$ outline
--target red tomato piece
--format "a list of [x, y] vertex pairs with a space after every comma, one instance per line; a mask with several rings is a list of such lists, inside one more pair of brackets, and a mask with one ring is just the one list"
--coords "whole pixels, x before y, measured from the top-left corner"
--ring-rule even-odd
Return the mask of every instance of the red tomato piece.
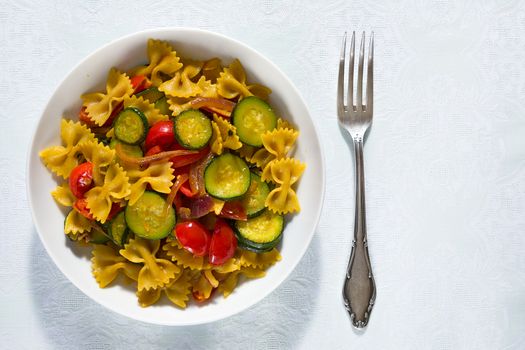
[[234, 201], [226, 201], [223, 207], [219, 216], [230, 219], [237, 220], [246, 221], [247, 219], [247, 215], [246, 210], [240, 201]]
[[185, 181], [181, 186], [179, 189], [183, 195], [184, 195], [189, 198], [193, 198], [196, 194], [197, 193], [193, 193], [190, 186], [189, 181]]
[[148, 150], [145, 155], [146, 156], [154, 155], [159, 153], [163, 152], [163, 151], [162, 147], [157, 145], [149, 149]]
[[92, 121], [87, 112], [85, 106], [82, 106], [79, 112], [79, 121], [85, 124], [89, 127], [96, 127], [97, 125]]
[[87, 200], [84, 198], [78, 198], [73, 205], [74, 209], [89, 220], [94, 220], [93, 216], [87, 207]]
[[142, 75], [136, 75], [138, 76], [134, 76], [130, 79], [131, 81], [132, 86], [134, 89], [134, 94], [138, 93], [142, 91], [151, 86], [151, 82], [148, 80], [146, 76]]
[[233, 231], [231, 227], [224, 220], [218, 219], [215, 224], [215, 227], [212, 236], [209, 249], [209, 260], [210, 264], [215, 265], [221, 265], [234, 256], [237, 245], [237, 240]]
[[83, 198], [86, 192], [93, 187], [93, 164], [89, 162], [84, 162], [73, 169], [70, 174], [69, 182], [69, 186], [71, 191], [75, 197], [79, 198]]
[[107, 217], [106, 222], [111, 220], [121, 211], [122, 207], [117, 203], [112, 203], [112, 206], [110, 212]]
[[209, 233], [207, 229], [201, 224], [197, 221], [187, 221], [177, 224], [175, 228], [175, 233], [179, 241], [184, 248], [190, 252], [195, 256], [203, 256], [208, 253], [209, 245]]
[[145, 140], [145, 148], [148, 150], [153, 147], [158, 145], [164, 149], [168, 149], [172, 146], [175, 141], [174, 128], [173, 122], [168, 120], [169, 121], [160, 121], [154, 124], [149, 130]]
[[[177, 168], [191, 164], [196, 162], [201, 159], [207, 155], [209, 151], [209, 147], [206, 147], [201, 150], [200, 149], [197, 153], [179, 156], [173, 157], [169, 161], [172, 162], [172, 168]], [[176, 148], [174, 149], [178, 149], [180, 148]]]

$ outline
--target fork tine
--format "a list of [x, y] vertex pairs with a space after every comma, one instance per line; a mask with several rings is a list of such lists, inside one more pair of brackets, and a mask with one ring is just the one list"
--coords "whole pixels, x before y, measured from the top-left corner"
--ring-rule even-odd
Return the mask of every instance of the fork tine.
[[347, 104], [349, 109], [353, 109], [353, 101], [354, 87], [353, 83], [354, 77], [354, 68], [355, 46], [355, 31], [353, 31], [352, 35], [350, 51], [350, 59], [348, 67], [348, 83], [347, 100]]
[[337, 90], [337, 100], [338, 114], [340, 118], [344, 115], [345, 110], [344, 103], [344, 71], [345, 59], [346, 43], [347, 33], [345, 32], [343, 39], [339, 67], [338, 81]]
[[356, 99], [356, 103], [357, 111], [361, 111], [362, 109], [362, 98], [363, 76], [364, 54], [364, 46], [365, 34], [364, 30], [362, 36], [361, 40], [359, 58], [358, 69], [357, 90]]
[[374, 44], [374, 34], [372, 31], [369, 46], [369, 50], [367, 68], [367, 79], [366, 100], [366, 111], [372, 113], [373, 109], [373, 66]]

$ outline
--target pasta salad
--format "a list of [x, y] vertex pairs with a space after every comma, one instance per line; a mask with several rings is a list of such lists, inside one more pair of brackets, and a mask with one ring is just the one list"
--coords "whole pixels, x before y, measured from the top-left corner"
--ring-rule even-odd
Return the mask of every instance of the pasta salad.
[[241, 278], [264, 278], [267, 269], [281, 259], [277, 246], [282, 238], [285, 225], [285, 215], [300, 212], [295, 186], [306, 165], [291, 156], [299, 132], [292, 124], [278, 115], [268, 102], [271, 89], [256, 83], [248, 83], [243, 66], [237, 58], [226, 66], [217, 58], [201, 61], [182, 58], [168, 42], [150, 39], [147, 44], [148, 64], [136, 67], [126, 72], [113, 68], [109, 70], [105, 91], [89, 92], [81, 96], [82, 104], [77, 121], [62, 118], [60, 126], [61, 145], [48, 147], [39, 153], [43, 163], [63, 181], [51, 193], [58, 204], [68, 209], [63, 229], [68, 238], [79, 243], [92, 245], [92, 273], [100, 288], [106, 288], [120, 276], [135, 282], [139, 305], [145, 307], [156, 303], [163, 294], [175, 305], [185, 309], [191, 297], [198, 302], [209, 300], [215, 291], [226, 297], [232, 293]]

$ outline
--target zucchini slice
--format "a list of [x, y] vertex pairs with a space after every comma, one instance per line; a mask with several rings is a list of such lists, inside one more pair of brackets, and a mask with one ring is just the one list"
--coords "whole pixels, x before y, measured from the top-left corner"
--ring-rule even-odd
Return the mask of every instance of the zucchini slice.
[[187, 149], [199, 150], [206, 146], [211, 138], [212, 134], [212, 130], [211, 121], [203, 113], [198, 110], [192, 109], [184, 111], [175, 117], [174, 124], [174, 129], [176, 138], [180, 145]]
[[243, 159], [230, 153], [225, 153], [211, 160], [206, 168], [204, 174], [204, 182], [207, 193], [214, 197], [224, 200], [228, 200], [237, 198], [245, 194], [248, 190], [250, 186], [250, 173], [249, 168]]
[[144, 90], [136, 94], [137, 97], [143, 97], [146, 101], [147, 99], [150, 103], [154, 103], [165, 96], [163, 92], [159, 91], [157, 87], [151, 87], [149, 88]]
[[248, 145], [258, 147], [262, 146], [262, 142], [261, 135], [267, 131], [270, 131], [276, 128], [277, 124], [277, 117], [269, 104], [257, 97], [253, 96], [249, 96], [241, 100], [235, 107], [232, 113], [233, 115], [233, 124], [237, 130], [237, 134], [242, 142]]
[[126, 222], [125, 216], [125, 212], [121, 211], [109, 222], [108, 227], [108, 232], [111, 238], [119, 247], [123, 247], [127, 239], [128, 233], [128, 228]]
[[162, 114], [170, 116], [172, 115], [172, 111], [169, 108], [169, 102], [168, 104], [167, 99], [165, 96], [155, 101], [154, 106], [156, 107], [155, 108], [159, 110]]
[[175, 226], [176, 222], [175, 210], [171, 207], [166, 212], [166, 200], [158, 193], [151, 191], [145, 191], [143, 195], [132, 205], [128, 205], [125, 210], [125, 220], [128, 227], [137, 236], [148, 239], [160, 239], [169, 235]]
[[248, 218], [252, 218], [257, 216], [261, 214], [265, 209], [265, 201], [270, 191], [269, 187], [267, 183], [262, 181], [260, 176], [252, 172], [251, 175], [251, 181], [250, 186], [246, 194], [242, 197], [241, 202], [246, 211]]
[[110, 240], [108, 236], [105, 235], [99, 231], [94, 229], [92, 229], [90, 233], [89, 243], [98, 244], [103, 244], [109, 241]]
[[254, 218], [249, 219], [246, 221], [235, 221], [234, 226], [234, 230], [240, 247], [257, 252], [262, 252], [269, 251], [275, 247], [281, 240], [284, 226], [284, 219], [282, 215], [275, 214], [269, 210], [265, 210], [262, 214]]
[[114, 150], [117, 144], [121, 144], [122, 148], [123, 151], [130, 156], [138, 158], [143, 157], [143, 152], [141, 147], [137, 145], [131, 145], [124, 143], [120, 141], [115, 138], [112, 138], [109, 144], [109, 147]]
[[148, 129], [148, 121], [142, 112], [138, 109], [134, 107], [128, 107], [121, 111], [113, 123], [115, 136], [119, 140], [127, 144], [134, 145], [140, 144], [145, 139]]

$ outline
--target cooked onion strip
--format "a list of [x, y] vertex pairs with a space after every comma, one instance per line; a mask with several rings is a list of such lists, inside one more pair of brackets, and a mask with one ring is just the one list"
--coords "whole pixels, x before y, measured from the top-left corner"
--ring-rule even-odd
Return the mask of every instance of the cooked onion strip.
[[152, 155], [144, 157], [133, 157], [127, 154], [122, 148], [122, 144], [117, 144], [115, 148], [116, 153], [119, 158], [119, 160], [129, 165], [138, 165], [142, 170], [146, 168], [153, 162], [164, 160], [168, 160], [173, 157], [185, 155], [194, 154], [198, 151], [184, 150], [175, 150], [162, 152]]
[[166, 207], [165, 212], [168, 213], [169, 209], [172, 205], [175, 198], [180, 188], [188, 179], [188, 174], [182, 174], [177, 176], [176, 180], [173, 185], [169, 194], [167, 197], [166, 203]]
[[214, 110], [219, 110], [231, 113], [235, 105], [235, 103], [229, 100], [220, 98], [197, 97], [190, 102], [191, 106], [196, 109], [203, 108], [208, 108]]
[[192, 165], [189, 172], [189, 178], [190, 186], [192, 193], [200, 195], [205, 195], [206, 193], [204, 179], [204, 173], [205, 169], [209, 162], [213, 157], [213, 153], [210, 151], [205, 157], [201, 159], [197, 162]]

